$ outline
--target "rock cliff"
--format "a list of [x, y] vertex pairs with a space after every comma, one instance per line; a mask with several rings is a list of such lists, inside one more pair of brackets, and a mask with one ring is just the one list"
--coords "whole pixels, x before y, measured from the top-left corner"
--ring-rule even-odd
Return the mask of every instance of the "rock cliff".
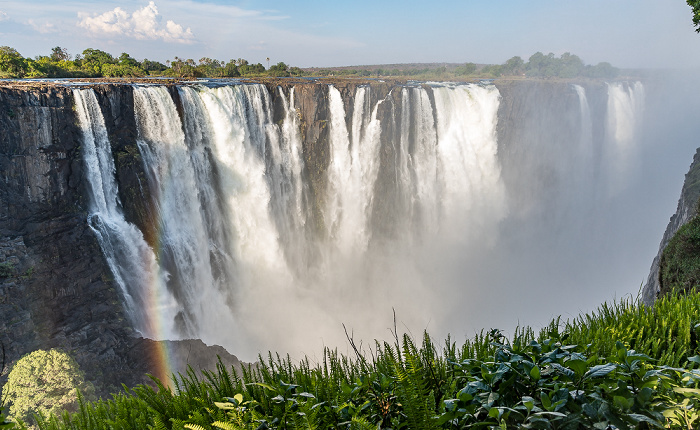
[[[4, 344], [9, 364], [35, 349], [61, 348], [70, 352], [102, 396], [121, 390], [120, 383], [132, 386], [149, 381], [145, 373], [158, 374], [160, 366], [151, 341], [138, 337], [125, 315], [121, 298], [94, 234], [87, 224], [86, 195], [81, 150], [81, 132], [78, 127], [70, 87], [44, 85], [24, 88], [0, 88], [0, 267], [0, 341]], [[123, 194], [120, 199], [134, 203], [124, 207], [133, 222], [147, 225], [147, 210], [143, 207], [149, 200], [137, 183], [143, 174], [136, 147], [133, 102], [128, 86], [97, 86], [118, 165], [118, 176]], [[200, 342], [177, 342], [175, 349], [189, 352], [184, 356], [206, 355], [207, 348]], [[198, 368], [201, 362], [177, 358], [175, 370], [184, 370], [189, 363]], [[221, 354], [225, 363], [238, 363], [236, 358], [217, 350], [208, 355]], [[212, 365], [210, 356], [205, 366]]]
[[698, 204], [700, 200], [700, 149], [698, 149], [691, 164], [683, 185], [676, 212], [671, 218], [662, 238], [657, 256], [654, 258], [646, 284], [642, 287], [642, 301], [646, 304], [651, 305], [656, 298], [660, 290], [659, 271], [659, 266], [662, 254], [664, 250], [678, 230], [689, 221], [697, 214]]

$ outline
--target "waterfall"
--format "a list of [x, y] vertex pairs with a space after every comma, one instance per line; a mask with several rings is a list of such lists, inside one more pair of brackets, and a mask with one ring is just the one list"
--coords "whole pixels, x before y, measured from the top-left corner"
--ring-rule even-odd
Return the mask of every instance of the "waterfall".
[[[476, 85], [457, 85], [453, 86], [439, 86], [434, 89], [437, 118], [438, 154], [440, 186], [440, 199], [446, 221], [452, 225], [460, 223], [468, 225], [468, 236], [474, 236], [477, 232], [485, 238], [493, 238], [498, 221], [505, 217], [506, 211], [505, 189], [500, 176], [500, 167], [497, 155], [497, 140], [496, 131], [499, 96], [498, 90], [494, 86], [484, 87]], [[474, 238], [464, 237], [470, 241]]]
[[609, 193], [613, 195], [620, 193], [627, 187], [631, 176], [636, 173], [638, 162], [638, 156], [635, 145], [638, 141], [638, 133], [643, 116], [645, 93], [643, 85], [639, 82], [629, 83], [616, 82], [608, 84], [608, 123], [605, 159], [608, 161]]
[[331, 239], [341, 252], [347, 255], [359, 255], [367, 249], [371, 235], [369, 223], [372, 202], [374, 198], [374, 187], [378, 172], [379, 126], [377, 111], [379, 103], [373, 107], [369, 107], [370, 89], [366, 87], [357, 87], [352, 122], [352, 142], [345, 123], [345, 111], [340, 93], [335, 87], [329, 86], [329, 107], [331, 119], [330, 132], [331, 160], [329, 170], [329, 187], [327, 195], [330, 201], [327, 211], [327, 222]]
[[120, 288], [125, 302], [125, 308], [129, 314], [137, 330], [147, 337], [156, 338], [178, 338], [173, 326], [178, 308], [176, 301], [163, 286], [163, 277], [152, 249], [147, 245], [141, 232], [132, 224], [126, 221], [120, 207], [117, 187], [114, 176], [115, 167], [104, 121], [94, 90], [90, 89], [74, 89], [73, 92], [79, 124], [83, 134], [83, 143], [82, 148], [88, 185], [89, 201], [89, 211], [88, 224], [95, 233], [116, 282]]
[[[485, 294], [498, 292], [499, 284], [525, 284], [526, 272], [547, 265], [554, 246], [587, 239], [584, 233], [555, 241], [538, 235], [568, 233], [575, 215], [592, 212], [594, 193], [586, 194], [590, 183], [600, 181], [605, 187], [626, 175], [611, 168], [633, 158], [645, 88], [639, 84], [608, 84], [605, 125], [593, 112], [586, 89], [579, 85], [567, 86], [574, 127], [551, 132], [566, 139], [527, 140], [541, 131], [538, 115], [532, 127], [503, 143], [498, 130], [513, 123], [500, 124], [501, 92], [493, 85], [431, 83], [404, 85], [383, 93], [372, 85], [337, 87], [323, 84], [322, 119], [302, 118], [295, 87], [231, 84], [188, 84], [171, 88], [155, 85], [132, 86], [137, 139], [151, 201], [147, 205], [155, 222], [149, 248], [139, 230], [124, 219], [104, 121], [93, 90], [75, 90], [76, 106], [84, 136], [84, 156], [90, 182], [90, 220], [136, 327], [147, 336], [161, 338], [194, 337], [223, 346], [249, 360], [260, 351], [308, 348], [310, 336], [332, 346], [343, 343], [342, 322], [354, 328], [361, 339], [379, 337], [377, 330], [391, 325], [391, 308], [395, 308], [409, 328], [422, 328], [430, 323], [443, 330], [488, 311]], [[302, 133], [306, 121], [317, 121], [325, 137], [317, 142]], [[320, 159], [309, 160], [309, 146], [322, 145]], [[615, 161], [601, 169], [598, 148]], [[550, 220], [559, 218], [564, 229], [556, 230]], [[504, 159], [511, 170], [505, 178]], [[575, 199], [585, 195], [582, 203], [574, 206]]]

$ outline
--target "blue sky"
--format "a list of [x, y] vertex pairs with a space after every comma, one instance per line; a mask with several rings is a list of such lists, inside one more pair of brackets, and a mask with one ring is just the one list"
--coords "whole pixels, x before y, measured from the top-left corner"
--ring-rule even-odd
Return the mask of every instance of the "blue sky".
[[575, 53], [589, 64], [608, 61], [619, 67], [700, 68], [700, 36], [692, 27], [690, 9], [684, 0], [595, 0], [583, 1], [561, 0], [457, 0], [436, 2], [361, 0], [338, 2], [316, 0], [300, 2], [264, 0], [224, 1], [177, 0], [65, 1], [45, 0], [0, 0], [0, 44], [13, 47], [26, 57], [49, 54], [53, 46], [62, 46], [74, 55], [87, 48], [102, 49], [116, 56], [125, 51], [140, 60], [146, 58], [162, 61], [178, 57], [198, 59], [205, 56], [222, 60], [241, 58], [265, 64], [268, 56], [272, 64], [282, 61], [290, 65], [305, 67], [417, 62], [501, 63], [516, 54], [526, 59], [535, 52]]

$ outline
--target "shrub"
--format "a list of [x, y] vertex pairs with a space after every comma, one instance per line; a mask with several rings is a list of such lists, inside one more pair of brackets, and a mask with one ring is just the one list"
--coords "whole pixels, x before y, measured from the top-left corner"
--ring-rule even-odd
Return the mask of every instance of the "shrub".
[[700, 284], [700, 217], [696, 217], [678, 230], [662, 253], [660, 261], [660, 273], [659, 277], [661, 294], [666, 294], [672, 291], [686, 292]]
[[24, 356], [13, 366], [3, 391], [3, 396], [10, 404], [9, 412], [11, 417], [24, 421], [31, 422], [35, 414], [58, 414], [63, 411], [76, 412], [78, 404], [78, 389], [85, 393], [91, 395], [93, 390], [91, 386], [85, 382], [77, 362], [66, 353], [52, 348], [50, 351], [38, 350]]
[[10, 262], [5, 261], [7, 262], [4, 262], [0, 263], [0, 278], [6, 278], [14, 275], [15, 271], [15, 269], [14, 265]]

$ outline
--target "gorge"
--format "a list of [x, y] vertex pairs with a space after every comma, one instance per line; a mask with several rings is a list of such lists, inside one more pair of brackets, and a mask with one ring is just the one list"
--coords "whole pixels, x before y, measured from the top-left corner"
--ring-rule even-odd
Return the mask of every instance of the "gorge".
[[2, 337], [13, 360], [38, 347], [60, 346], [74, 351], [88, 373], [106, 365], [115, 373], [101, 377], [113, 381], [131, 372], [141, 350], [132, 339], [200, 339], [251, 361], [268, 350], [312, 355], [323, 346], [344, 346], [343, 324], [363, 341], [390, 336], [394, 310], [402, 328], [417, 334], [426, 327], [435, 335], [470, 336], [484, 327], [511, 329], [518, 323], [545, 324], [558, 315], [573, 316], [617, 295], [635, 294], [645, 274], [677, 195], [684, 169], [678, 169], [676, 183], [660, 184], [659, 177], [668, 166], [687, 166], [697, 125], [686, 123], [680, 131], [672, 119], [682, 106], [659, 82], [625, 82], [517, 80], [463, 84], [428, 82], [289, 80], [254, 82], [212, 80], [187, 83], [59, 83], [0, 87], [0, 164], [3, 174], [0, 216], [1, 255], [14, 272], [2, 280]]

